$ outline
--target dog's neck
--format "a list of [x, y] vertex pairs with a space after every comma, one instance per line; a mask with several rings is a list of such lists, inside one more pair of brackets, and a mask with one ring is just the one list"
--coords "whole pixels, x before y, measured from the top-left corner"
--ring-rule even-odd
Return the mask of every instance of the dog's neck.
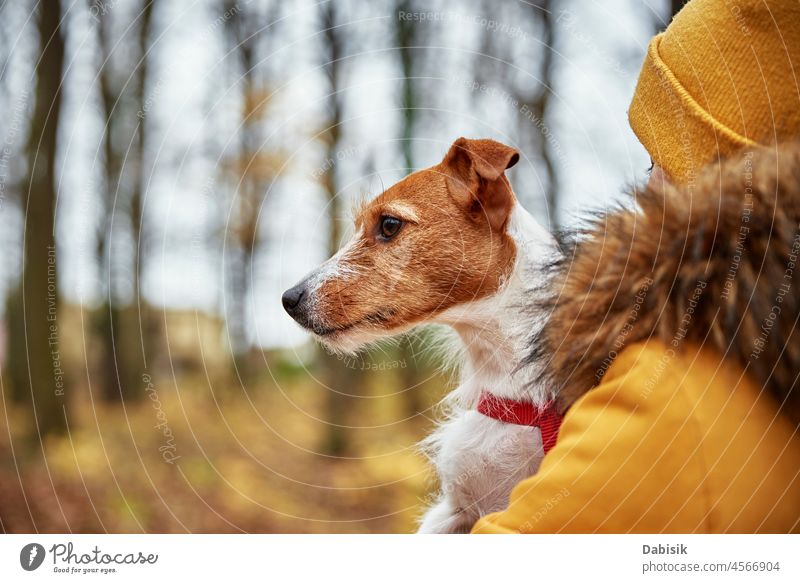
[[536, 383], [539, 372], [534, 364], [519, 368], [527, 354], [529, 338], [544, 324], [544, 316], [524, 312], [524, 305], [530, 305], [531, 296], [543, 288], [543, 266], [554, 258], [557, 251], [555, 240], [530, 214], [517, 204], [509, 220], [508, 233], [514, 241], [517, 249], [513, 270], [497, 292], [491, 296], [452, 308], [439, 317], [439, 321], [449, 325], [457, 332], [464, 346], [465, 358], [459, 386], [450, 396], [461, 408], [474, 408], [482, 391], [487, 391], [502, 397], [542, 404], [552, 397], [545, 387]]

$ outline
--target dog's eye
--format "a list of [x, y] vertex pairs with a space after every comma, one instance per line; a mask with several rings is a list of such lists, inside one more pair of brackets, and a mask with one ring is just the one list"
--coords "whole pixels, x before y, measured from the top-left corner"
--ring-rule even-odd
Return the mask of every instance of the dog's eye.
[[403, 224], [401, 220], [390, 216], [383, 216], [380, 220], [379, 231], [382, 238], [386, 240], [393, 238], [399, 231]]

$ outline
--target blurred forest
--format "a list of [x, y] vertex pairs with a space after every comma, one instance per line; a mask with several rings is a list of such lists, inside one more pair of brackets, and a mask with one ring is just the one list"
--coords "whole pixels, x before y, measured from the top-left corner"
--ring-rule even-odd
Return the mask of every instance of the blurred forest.
[[404, 0], [250, 1], [96, 0], [73, 2], [19, 0], [0, 4], [0, 295], [3, 317], [0, 326], [0, 531], [12, 532], [410, 532], [434, 483], [425, 461], [413, 446], [432, 427], [452, 373], [440, 369], [426, 331], [357, 357], [334, 357], [311, 343], [281, 310], [279, 294], [336, 249], [348, 233], [351, 205], [412, 171], [437, 162], [459, 135], [494, 138], [518, 147], [523, 160], [510, 174], [520, 201], [551, 228], [572, 224], [587, 209], [608, 204], [645, 171], [649, 161], [627, 126], [625, 111], [649, 37], [664, 27], [680, 2], [510, 0], [457, 2]]

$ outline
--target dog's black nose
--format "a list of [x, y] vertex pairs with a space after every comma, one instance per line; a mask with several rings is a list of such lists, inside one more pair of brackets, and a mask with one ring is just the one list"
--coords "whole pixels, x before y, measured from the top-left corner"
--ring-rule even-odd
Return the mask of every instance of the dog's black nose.
[[305, 287], [303, 284], [299, 284], [282, 293], [282, 304], [286, 312], [290, 315], [294, 317], [298, 309], [305, 294]]

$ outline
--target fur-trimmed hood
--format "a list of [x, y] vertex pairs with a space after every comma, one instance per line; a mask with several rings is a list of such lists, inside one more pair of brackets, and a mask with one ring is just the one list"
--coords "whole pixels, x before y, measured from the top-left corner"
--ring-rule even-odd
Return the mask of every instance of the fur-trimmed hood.
[[678, 351], [687, 342], [706, 346], [739, 363], [754, 381], [771, 393], [794, 423], [800, 424], [800, 333], [796, 331], [800, 314], [800, 142], [775, 148], [746, 151], [720, 165], [713, 165], [685, 186], [647, 187], [633, 193], [635, 205], [598, 216], [564, 248], [564, 255], [554, 266], [545, 300], [536, 300], [536, 311], [550, 314], [547, 323], [532, 341], [531, 362], [546, 363], [547, 374], [565, 409], [599, 382], [614, 359], [626, 346], [654, 337]]

